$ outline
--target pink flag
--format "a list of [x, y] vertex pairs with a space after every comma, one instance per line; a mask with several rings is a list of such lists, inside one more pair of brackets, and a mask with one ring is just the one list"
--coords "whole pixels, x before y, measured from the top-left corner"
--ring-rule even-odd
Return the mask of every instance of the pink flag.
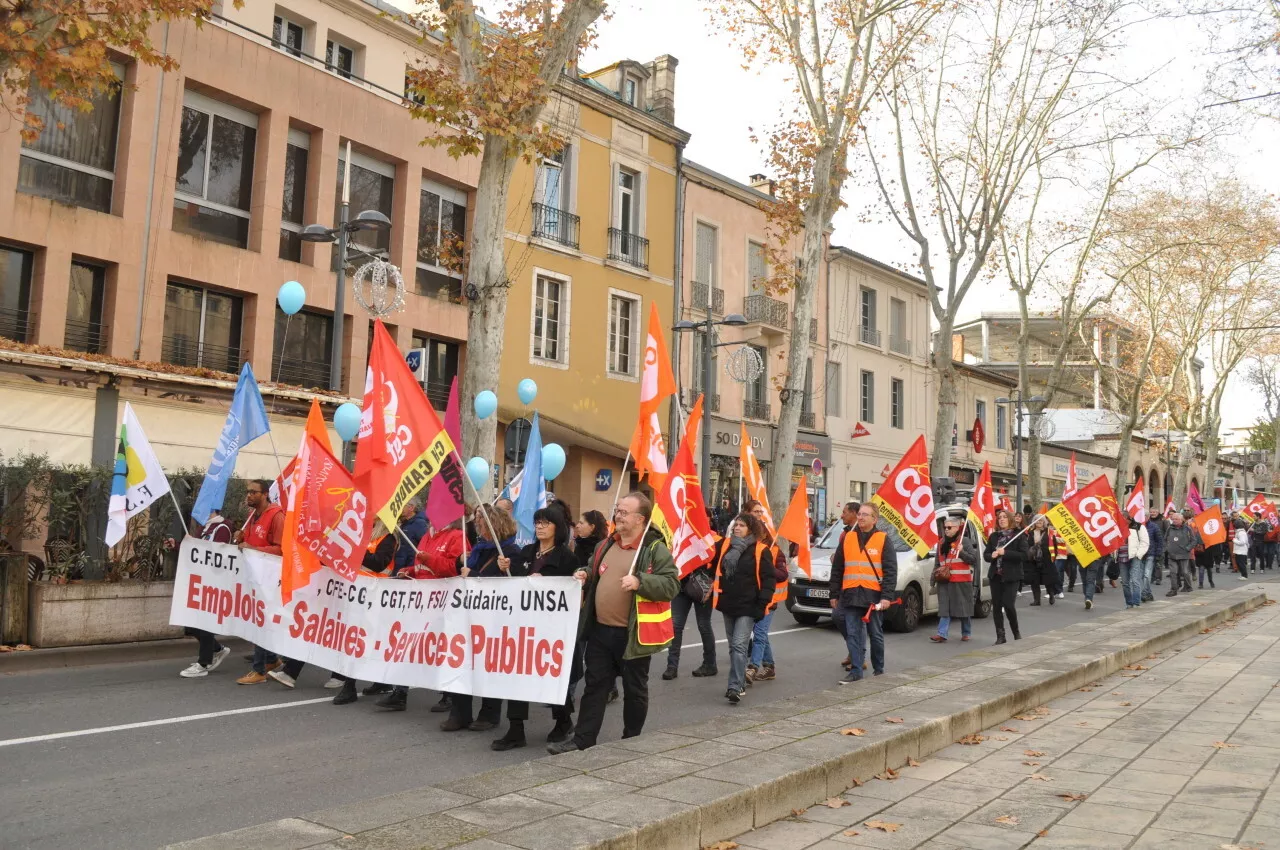
[[1194, 481], [1190, 483], [1186, 501], [1187, 507], [1193, 510], [1197, 514], [1203, 513], [1207, 508], [1202, 498]]
[[[429, 523], [436, 530], [442, 529], [464, 516], [464, 497], [462, 475], [454, 455], [450, 454], [443, 462], [439, 477], [432, 482], [428, 496], [426, 512]], [[444, 420], [444, 428], [455, 446], [461, 445], [460, 432], [460, 416], [458, 396], [458, 380], [456, 375], [452, 382]]]

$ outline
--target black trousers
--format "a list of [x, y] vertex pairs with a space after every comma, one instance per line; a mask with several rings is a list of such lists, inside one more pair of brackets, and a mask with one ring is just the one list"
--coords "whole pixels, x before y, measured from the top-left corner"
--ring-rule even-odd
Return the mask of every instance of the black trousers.
[[[299, 676], [307, 664], [300, 660], [285, 658], [282, 669], [287, 675], [296, 680]], [[341, 674], [333, 673], [332, 675], [339, 680], [345, 682], [355, 680]]]
[[697, 627], [702, 641], [703, 656], [702, 665], [715, 668], [717, 663], [715, 637], [712, 627], [712, 609], [710, 601], [699, 604], [682, 591], [672, 602], [673, 623], [676, 636], [668, 650], [667, 663], [668, 668], [678, 668], [681, 654], [681, 641], [690, 610], [694, 613]]
[[[1057, 594], [1060, 590], [1057, 580], [1057, 575], [1056, 566], [1048, 571], [1044, 576], [1044, 580], [1043, 585], [1047, 596], [1052, 597]], [[1030, 584], [1033, 596], [1033, 601], [1037, 603], [1041, 603], [1041, 582], [1038, 576], [1034, 582]]]
[[553, 718], [559, 721], [570, 721], [575, 710], [574, 701], [574, 695], [577, 683], [583, 679], [584, 673], [584, 659], [585, 641], [580, 639], [575, 642], [571, 665], [571, 674], [565, 702], [563, 706], [552, 706], [551, 711]]
[[628, 629], [596, 624], [588, 630], [584, 655], [585, 685], [574, 741], [580, 750], [595, 746], [603, 721], [609, 693], [619, 675], [623, 678], [623, 738], [634, 737], [641, 733], [647, 715], [648, 703], [648, 680], [651, 656], [626, 660], [622, 659], [628, 644]]
[[214, 654], [220, 651], [223, 647], [212, 633], [192, 627], [184, 627], [184, 634], [196, 638], [199, 646], [198, 663], [207, 667], [212, 663]]
[[475, 720], [487, 721], [496, 725], [500, 721], [502, 700], [497, 698], [482, 698], [480, 710], [478, 715], [473, 716], [473, 696], [466, 694], [450, 693], [450, 716], [466, 726]]
[[998, 579], [993, 579], [990, 584], [991, 600], [993, 604], [992, 610], [997, 636], [1003, 636], [1005, 629], [1005, 619], [1007, 615], [1010, 628], [1015, 636], [1020, 635], [1017, 614], [1015, 606], [1019, 582], [1004, 582]]

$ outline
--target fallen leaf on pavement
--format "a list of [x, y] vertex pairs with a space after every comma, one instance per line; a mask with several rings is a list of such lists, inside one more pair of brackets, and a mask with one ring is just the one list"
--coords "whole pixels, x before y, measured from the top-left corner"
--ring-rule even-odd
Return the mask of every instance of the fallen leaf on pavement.
[[1091, 692], [1095, 690], [1095, 688], [1091, 686], [1083, 687], [1078, 689], [1079, 691], [1084, 692]]
[[869, 820], [863, 823], [867, 828], [876, 829], [888, 833], [896, 832], [903, 824], [893, 823], [877, 820]]
[[791, 809], [791, 814], [798, 817], [805, 814], [806, 810], [801, 808]]
[[1001, 726], [1000, 731], [1010, 732], [1015, 733], [1019, 733], [1020, 735], [1020, 730], [1011, 727], [1005, 726]]
[[1024, 751], [1024, 755], [1031, 757], [1040, 757], [1046, 754], [1044, 751], [1034, 750], [1029, 749]]
[[1030, 766], [1034, 767], [1037, 766], [1041, 766], [1041, 762], [1025, 760], [1021, 763], [1026, 766]]
[[845, 836], [857, 836], [861, 833], [855, 830], [847, 830], [842, 833]]
[[973, 734], [967, 735], [959, 739], [958, 742], [963, 745], [977, 745], [986, 740], [986, 737], [975, 733]]
[[1008, 815], [996, 817], [994, 822], [1009, 825], [1016, 825], [1020, 822], [1018, 816]]
[[1051, 777], [1038, 773], [1032, 773], [1029, 778], [1035, 780], [1050, 782], [1054, 781]]
[[1219, 749], [1234, 748], [1238, 748], [1239, 745], [1218, 741], [1220, 742], [1214, 742], [1213, 746]]
[[822, 805], [834, 809], [851, 805], [850, 801], [844, 799], [840, 797], [833, 797], [823, 801]]
[[1140, 671], [1150, 669], [1145, 666], [1140, 664], [1130, 664], [1132, 665], [1127, 665], [1122, 669], [1127, 670], [1131, 670]]
[[1038, 837], [1045, 837], [1049, 834], [1049, 830], [1047, 828], [1039, 831], [1037, 834]]
[[857, 778], [853, 778], [851, 787], [857, 788], [858, 787], [862, 787], [865, 783], [864, 781]]
[[841, 730], [841, 734], [847, 736], [862, 736], [867, 733], [864, 729], [854, 727], [852, 728], [846, 728]]
[[1078, 802], [1087, 799], [1088, 795], [1083, 793], [1064, 793], [1056, 795], [1065, 800], [1073, 802]]
[[898, 773], [891, 768], [887, 768], [884, 772], [877, 774], [875, 778], [885, 781], [892, 781], [898, 779]]
[[1124, 707], [1128, 707], [1132, 705], [1133, 704], [1129, 701], [1119, 702], [1119, 706]]
[[1207, 654], [1204, 654], [1200, 655], [1196, 655], [1195, 657], [1199, 659], [1207, 659], [1212, 657], [1213, 656]]
[[735, 850], [740, 846], [735, 841], [723, 840], [710, 845], [705, 846], [702, 850]]
[[903, 718], [899, 717], [886, 717], [884, 722], [890, 723], [899, 724], [904, 722]]
[[919, 767], [921, 763], [913, 758], [909, 757], [907, 762], [907, 766], [912, 767]]
[[1003, 741], [1007, 741], [1010, 739], [1006, 736], [994, 736], [994, 740]]

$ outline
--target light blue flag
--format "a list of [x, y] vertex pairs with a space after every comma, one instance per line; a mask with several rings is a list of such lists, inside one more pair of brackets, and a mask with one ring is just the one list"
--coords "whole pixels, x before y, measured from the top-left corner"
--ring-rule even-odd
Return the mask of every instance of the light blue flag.
[[535, 511], [546, 506], [546, 489], [541, 460], [542, 443], [537, 412], [532, 418], [532, 427], [521, 476], [522, 482], [519, 493], [514, 502], [514, 516], [517, 526], [516, 543], [522, 547], [534, 542], [533, 519]]
[[263, 401], [250, 364], [245, 362], [240, 373], [231, 407], [192, 511], [193, 518], [201, 524], [206, 523], [212, 511], [222, 509], [228, 482], [233, 473], [239, 449], [270, 430]]

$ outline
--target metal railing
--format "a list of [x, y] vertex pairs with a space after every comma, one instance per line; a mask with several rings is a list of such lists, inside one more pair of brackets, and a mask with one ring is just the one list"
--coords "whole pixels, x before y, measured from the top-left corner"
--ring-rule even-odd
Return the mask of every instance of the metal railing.
[[29, 334], [34, 328], [34, 315], [30, 310], [14, 308], [0, 308], [0, 336], [24, 343], [28, 341]]
[[[718, 393], [704, 394], [704, 410], [714, 413], [720, 411], [720, 397]], [[695, 386], [684, 391], [684, 405], [691, 408], [696, 402], [699, 395], [703, 394], [702, 388]]]
[[[304, 387], [328, 388], [330, 383], [330, 364], [326, 362], [289, 360], [281, 362], [275, 362], [273, 370], [273, 378], [276, 382]], [[272, 359], [282, 360], [278, 354]]]
[[532, 206], [533, 220], [531, 234], [533, 238], [545, 239], [575, 249], [579, 247], [580, 218], [576, 215], [545, 204], [534, 202]]
[[816, 418], [815, 412], [811, 410], [807, 411], [802, 410], [800, 414], [799, 423], [800, 427], [811, 429], [815, 428]]
[[912, 352], [911, 342], [909, 339], [894, 334], [890, 334], [889, 341], [891, 351], [904, 356], [910, 356]]
[[759, 322], [785, 331], [789, 324], [789, 310], [785, 302], [763, 295], [753, 295], [744, 297], [743, 306], [743, 315], [750, 322]]
[[862, 343], [877, 347], [881, 347], [881, 332], [877, 329], [864, 326], [860, 327], [859, 338]]
[[647, 271], [648, 267], [648, 260], [649, 240], [640, 236], [612, 227], [608, 229], [608, 259], [622, 262]]
[[[724, 290], [720, 288], [709, 287], [707, 284], [694, 282], [692, 289], [692, 300], [691, 307], [698, 310], [706, 310], [709, 305], [713, 314], [724, 315]], [[708, 302], [708, 293], [710, 298]]]
[[245, 349], [223, 346], [206, 342], [202, 343], [182, 337], [163, 337], [162, 343], [161, 361], [172, 365], [207, 368], [233, 374], [237, 373], [248, 355]]
[[66, 323], [63, 347], [70, 350], [94, 354], [102, 353], [106, 350], [107, 330], [106, 326], [98, 322], [85, 322], [68, 319]]
[[436, 412], [442, 413], [446, 410], [448, 403], [451, 381], [428, 381], [424, 383], [424, 391]]
[[771, 406], [768, 402], [748, 400], [744, 400], [743, 407], [743, 418], [768, 422], [771, 418]]

